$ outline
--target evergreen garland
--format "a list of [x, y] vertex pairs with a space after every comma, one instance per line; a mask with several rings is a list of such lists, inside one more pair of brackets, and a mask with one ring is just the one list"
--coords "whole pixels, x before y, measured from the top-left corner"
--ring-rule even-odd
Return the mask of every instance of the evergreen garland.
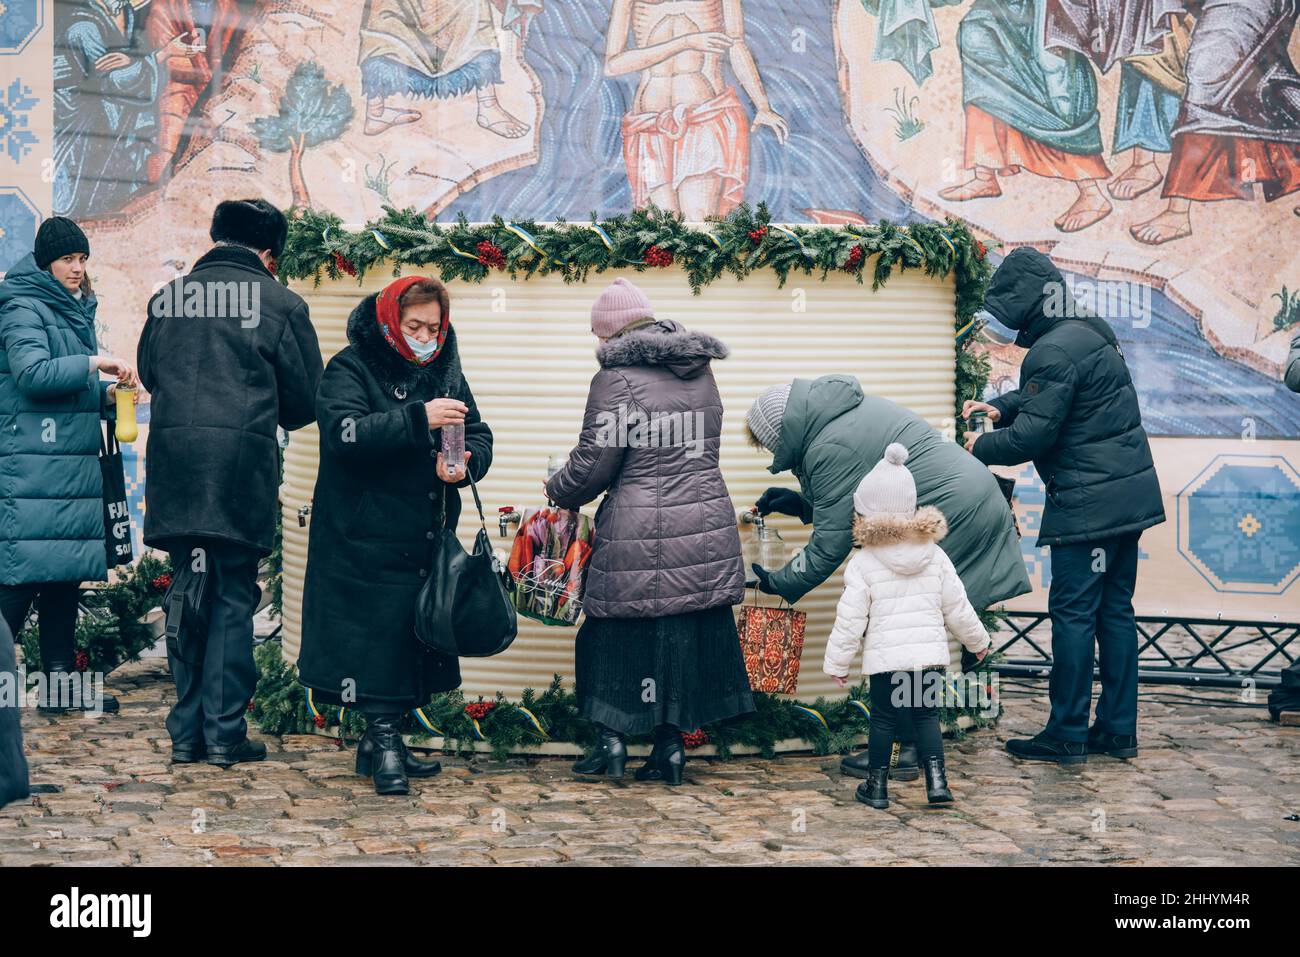
[[[458, 754], [470, 751], [475, 740], [487, 742], [495, 759], [502, 760], [522, 746], [554, 741], [576, 743], [588, 748], [595, 743], [596, 728], [580, 715], [576, 697], [557, 674], [541, 694], [526, 688], [517, 704], [499, 692], [494, 699], [468, 702], [459, 690], [436, 695], [420, 712], [443, 739], [444, 749]], [[708, 725], [687, 736], [688, 744], [714, 744], [721, 759], [728, 759], [736, 745], [756, 749], [763, 757], [774, 757], [779, 741], [801, 740], [817, 755], [847, 752], [858, 737], [869, 731], [869, 698], [865, 680], [849, 690], [848, 698], [834, 700], [819, 698], [810, 705], [774, 695], [754, 692], [755, 712], [729, 721]], [[358, 739], [365, 730], [365, 719], [357, 710], [320, 704], [313, 715], [295, 668], [284, 661], [279, 645], [269, 641], [255, 650], [259, 676], [250, 715], [264, 733], [276, 735], [311, 733], [318, 729], [333, 728], [340, 738]], [[977, 728], [995, 725], [997, 716], [984, 716], [977, 707], [940, 707], [939, 712], [944, 729], [960, 737], [965, 733], [957, 727], [957, 718], [965, 714]], [[402, 717], [401, 731], [420, 741], [434, 735], [412, 711]], [[991, 680], [990, 659], [985, 659], [976, 675], [986, 686]], [[631, 744], [651, 744], [650, 735], [628, 738]]]
[[[954, 333], [957, 339], [953, 419], [958, 422], [963, 401], [982, 396], [989, 376], [988, 359], [972, 350], [980, 327], [975, 319], [991, 272], [985, 247], [962, 222], [821, 226], [772, 224], [766, 204], [741, 204], [726, 216], [709, 220], [704, 229], [688, 227], [680, 216], [652, 206], [591, 223], [508, 221], [496, 215], [487, 223], [471, 224], [463, 215], [450, 225], [439, 224], [412, 208], [383, 207], [384, 214], [355, 232], [345, 229], [339, 216], [314, 209], [291, 209], [288, 239], [276, 265], [281, 281], [356, 278], [359, 285], [368, 271], [386, 265], [396, 277], [404, 267], [433, 268], [442, 281], [481, 282], [497, 271], [516, 281], [557, 272], [568, 284], [611, 269], [630, 268], [638, 272], [679, 264], [694, 294], [726, 273], [740, 281], [761, 268], [773, 271], [782, 287], [794, 273], [826, 279], [833, 270], [845, 272], [876, 290], [898, 269], [920, 269], [936, 279], [952, 275], [955, 286]], [[503, 758], [522, 745], [554, 740], [592, 745], [596, 730], [579, 715], [576, 699], [557, 676], [541, 695], [528, 688], [517, 705], [499, 693], [493, 701], [466, 702], [459, 690], [436, 696], [420, 713], [457, 753], [476, 741], [487, 741], [495, 758]], [[801, 739], [817, 754], [841, 753], [869, 729], [869, 697], [863, 681], [843, 699], [802, 704], [778, 696], [755, 693], [755, 713], [688, 734], [688, 744], [712, 743], [724, 759], [736, 745], [753, 748], [770, 758], [780, 740]], [[312, 714], [293, 666], [284, 662], [278, 644], [267, 643], [255, 651], [260, 675], [250, 714], [265, 733], [284, 735], [335, 726], [343, 738], [360, 737], [366, 722], [356, 710], [325, 707]], [[960, 734], [955, 721], [964, 713], [978, 728], [996, 723], [973, 708], [940, 708], [944, 729]], [[432, 736], [413, 713], [405, 715], [401, 730], [418, 738]], [[992, 658], [980, 664], [980, 681], [990, 681]]]
[[[77, 618], [74, 640], [76, 670], [108, 674], [125, 662], [137, 660], [140, 653], [153, 645], [158, 638], [142, 620], [149, 611], [160, 606], [163, 595], [170, 583], [170, 562], [147, 553], [128, 569], [123, 569], [116, 581], [106, 586], [82, 591], [80, 597], [82, 611]], [[37, 625], [27, 625], [20, 634], [24, 666], [29, 673], [42, 670]]]
[[367, 272], [386, 263], [395, 277], [404, 267], [433, 268], [443, 281], [480, 282], [499, 271], [516, 280], [557, 273], [568, 283], [586, 281], [591, 273], [626, 267], [638, 272], [679, 264], [695, 294], [727, 272], [739, 281], [758, 270], [772, 270], [783, 287], [792, 274], [828, 276], [832, 270], [843, 271], [876, 290], [898, 269], [919, 269], [936, 278], [953, 275], [955, 286], [955, 334], [958, 338], [954, 420], [959, 420], [962, 401], [982, 395], [989, 375], [988, 360], [971, 349], [979, 331], [974, 316], [981, 307], [990, 271], [986, 248], [961, 221], [917, 222], [902, 226], [886, 221], [871, 225], [812, 226], [772, 224], [766, 204], [741, 204], [727, 215], [709, 220], [702, 230], [687, 226], [680, 215], [651, 206], [599, 222], [571, 223], [563, 220], [544, 226], [530, 220], [505, 221], [500, 215], [485, 223], [471, 224], [463, 215], [450, 225], [439, 224], [412, 208], [383, 207], [384, 214], [355, 232], [345, 229], [338, 215], [311, 209], [291, 209], [288, 239], [276, 267], [281, 280], [355, 277], [360, 284]]

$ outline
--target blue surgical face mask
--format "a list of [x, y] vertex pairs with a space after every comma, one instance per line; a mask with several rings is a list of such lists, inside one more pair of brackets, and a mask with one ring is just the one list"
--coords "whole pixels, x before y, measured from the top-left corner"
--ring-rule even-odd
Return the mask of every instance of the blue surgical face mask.
[[403, 334], [406, 343], [418, 360], [424, 361], [431, 357], [438, 350], [438, 343], [436, 338], [424, 343], [407, 335]]

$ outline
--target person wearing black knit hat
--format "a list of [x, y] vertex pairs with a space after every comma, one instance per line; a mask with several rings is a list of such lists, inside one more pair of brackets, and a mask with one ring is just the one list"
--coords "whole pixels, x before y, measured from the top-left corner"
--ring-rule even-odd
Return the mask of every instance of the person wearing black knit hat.
[[174, 594], [188, 596], [205, 580], [208, 612], [202, 632], [186, 618], [177, 642], [169, 641], [169, 660], [178, 698], [167, 718], [174, 762], [206, 761], [220, 767], [265, 758], [266, 747], [249, 739], [245, 713], [257, 679], [253, 656], [253, 618], [260, 596], [257, 583], [258, 561], [271, 552], [278, 503], [279, 463], [277, 427], [292, 431], [315, 421], [315, 397], [322, 370], [321, 350], [304, 300], [274, 278], [274, 261], [288, 237], [286, 216], [265, 199], [237, 199], [218, 204], [209, 231], [215, 245], [191, 269], [152, 297], [137, 352], [142, 382], [152, 397], [146, 460], [148, 489], [143, 541], [171, 553]]
[[[94, 699], [67, 678], [75, 669], [75, 633], [81, 582], [107, 579], [102, 473], [98, 461], [103, 418], [111, 418], [116, 385], [135, 386], [135, 372], [126, 362], [98, 353], [95, 329], [96, 301], [85, 271], [90, 249], [86, 234], [70, 219], [52, 216], [40, 225], [32, 253], [13, 266], [0, 284], [0, 418], [8, 423], [0, 435], [0, 584], [0, 612], [13, 635], [19, 635], [34, 604], [38, 613], [40, 672], [45, 675], [38, 706], [50, 714], [75, 709], [117, 711], [117, 702], [110, 694]], [[101, 371], [117, 378], [116, 384], [100, 380]], [[37, 673], [37, 662], [26, 661], [29, 672]]]

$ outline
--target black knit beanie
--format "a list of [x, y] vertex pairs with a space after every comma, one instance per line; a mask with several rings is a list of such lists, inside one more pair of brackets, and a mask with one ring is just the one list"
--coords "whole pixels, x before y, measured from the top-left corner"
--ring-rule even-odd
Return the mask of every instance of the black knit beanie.
[[88, 257], [90, 253], [88, 238], [80, 227], [71, 219], [56, 216], [45, 219], [39, 227], [34, 244], [34, 258], [39, 269], [47, 269], [51, 262], [68, 254], [80, 252]]
[[259, 251], [269, 249], [274, 257], [278, 257], [282, 251], [287, 238], [288, 224], [284, 214], [277, 208], [265, 199], [224, 200], [215, 210], [210, 231], [210, 238], [215, 242], [227, 242], [240, 244]]

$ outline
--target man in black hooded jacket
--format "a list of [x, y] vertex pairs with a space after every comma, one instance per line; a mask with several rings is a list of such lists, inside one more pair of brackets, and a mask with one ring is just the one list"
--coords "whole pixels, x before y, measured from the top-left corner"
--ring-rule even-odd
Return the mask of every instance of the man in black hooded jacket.
[[[988, 465], [1014, 465], [1032, 460], [1047, 490], [1038, 544], [1052, 547], [1052, 578], [1048, 602], [1052, 625], [1051, 715], [1044, 731], [1032, 739], [1007, 741], [1007, 750], [1017, 757], [1071, 764], [1085, 762], [1089, 753], [1136, 756], [1138, 645], [1132, 600], [1136, 579], [1140, 532], [1165, 520], [1162, 496], [1133, 383], [1115, 335], [1107, 323], [1076, 305], [1061, 273], [1045, 255], [1025, 246], [1010, 253], [991, 279], [984, 306], [999, 321], [1017, 332], [1016, 344], [1029, 350], [1021, 364], [1020, 387], [989, 402], [967, 401], [962, 413], [984, 412], [997, 428], [993, 433], [966, 432], [966, 448]], [[1095, 637], [1102, 689], [1093, 726], [1089, 728]]]
[[[215, 211], [209, 235], [215, 244], [188, 272], [153, 295], [137, 352], [141, 381], [151, 394], [144, 542], [171, 552], [175, 590], [196, 598], [188, 606], [207, 609], [207, 620], [189, 619], [177, 641], [168, 639], [169, 660], [178, 698], [167, 718], [174, 762], [204, 761], [221, 766], [265, 758], [266, 746], [248, 739], [245, 713], [257, 679], [252, 650], [259, 560], [272, 551], [280, 474], [277, 427], [294, 431], [315, 421], [315, 395], [322, 373], [322, 356], [305, 300], [276, 280], [271, 267], [288, 238], [286, 216], [264, 199], [222, 201]], [[206, 599], [197, 601], [198, 582], [206, 582]]]

